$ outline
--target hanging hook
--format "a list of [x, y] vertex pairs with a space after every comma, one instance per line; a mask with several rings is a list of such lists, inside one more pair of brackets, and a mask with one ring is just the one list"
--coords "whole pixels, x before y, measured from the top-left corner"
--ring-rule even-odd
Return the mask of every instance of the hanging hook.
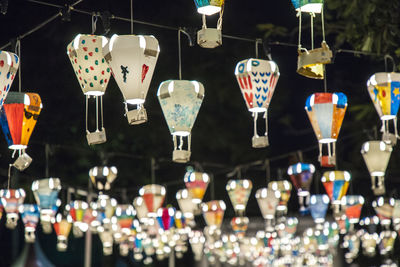
[[130, 25], [131, 29], [130, 29], [131, 31], [132, 36], [133, 34], [133, 0], [131, 0], [130, 3]]
[[182, 78], [182, 71], [181, 64], [182, 66], [181, 59], [181, 33], [184, 33], [187, 37], [189, 42], [189, 46], [193, 46], [193, 44], [192, 39], [190, 35], [185, 29], [181, 28], [179, 28], [178, 31], [178, 60], [179, 76], [179, 80], [183, 79]]
[[90, 34], [94, 34], [96, 31], [97, 22], [98, 18], [98, 13], [97, 15], [94, 11], [92, 14], [92, 33]]
[[259, 54], [258, 49], [259, 44], [263, 44], [263, 40], [261, 38], [257, 38], [255, 41], [255, 50], [256, 58], [259, 58]]
[[392, 63], [392, 72], [395, 72], [396, 70], [396, 65], [393, 57], [388, 54], [387, 53], [384, 57], [385, 67], [385, 72], [388, 72], [388, 59], [390, 59]]
[[[21, 59], [21, 41], [18, 37], [15, 42], [15, 52], [18, 56], [20, 61]], [[22, 84], [21, 85], [22, 80], [21, 75], [22, 75], [21, 66], [21, 60], [19, 66], [18, 70], [18, 74], [19, 92], [21, 92]]]

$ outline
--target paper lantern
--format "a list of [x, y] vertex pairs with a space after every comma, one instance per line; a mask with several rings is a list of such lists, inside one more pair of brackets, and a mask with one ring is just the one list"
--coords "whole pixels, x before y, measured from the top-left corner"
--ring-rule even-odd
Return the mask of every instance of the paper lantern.
[[316, 224], [320, 224], [321, 225], [325, 220], [325, 218], [327, 211], [329, 203], [329, 199], [328, 195], [324, 194], [322, 195], [312, 195], [310, 199], [310, 211], [313, 218]]
[[112, 217], [114, 216], [115, 210], [117, 206], [117, 201], [113, 198], [111, 198], [107, 195], [100, 194], [96, 203], [93, 204], [92, 207], [97, 213], [97, 220], [101, 223], [106, 224], [110, 224], [111, 222]]
[[184, 179], [185, 184], [190, 196], [195, 204], [199, 204], [202, 200], [207, 189], [208, 185], [210, 181], [209, 175], [207, 173], [194, 171], [189, 169], [185, 174]]
[[392, 215], [392, 220], [394, 225], [399, 225], [400, 223], [400, 201], [399, 199], [395, 199], [394, 201], [394, 205]]
[[348, 252], [345, 253], [345, 259], [348, 264], [352, 263], [359, 253], [360, 245], [361, 241], [359, 235], [356, 233], [352, 232], [344, 236], [343, 240], [343, 247], [348, 249]]
[[[202, 20], [203, 22], [202, 29], [197, 32], [197, 42], [201, 47], [206, 48], [214, 48], [222, 45], [222, 19], [224, 4], [224, 0], [194, 0], [198, 13], [202, 14]], [[206, 16], [210, 16], [215, 14], [220, 13], [216, 28], [211, 28], [207, 26], [206, 21]]]
[[224, 4], [224, 0], [196, 0], [193, 2], [195, 2], [197, 9], [198, 13], [206, 15], [212, 15], [220, 12], [221, 10], [221, 8]]
[[[147, 121], [147, 114], [143, 105], [147, 94], [157, 61], [160, 50], [158, 41], [154, 36], [138, 35], [120, 35], [114, 34], [111, 38], [109, 43], [103, 48], [103, 54], [112, 71], [113, 76], [117, 83], [121, 91], [125, 101], [125, 114], [130, 124], [140, 124]], [[136, 106], [136, 109], [128, 111], [128, 104]]]
[[[387, 143], [393, 145], [397, 143], [398, 134], [397, 127], [397, 114], [399, 109], [400, 103], [400, 73], [393, 73], [381, 72], [375, 74], [371, 76], [367, 83], [367, 89], [377, 112], [382, 122], [382, 127], [383, 133], [382, 140]], [[389, 125], [391, 120], [393, 123], [394, 133], [390, 132]]]
[[159, 208], [157, 212], [157, 220], [160, 226], [160, 228], [164, 230], [164, 231], [168, 231], [170, 228], [174, 226], [174, 218], [176, 210], [172, 207], [167, 207], [169, 208]]
[[393, 252], [395, 240], [396, 240], [397, 234], [395, 231], [387, 230], [380, 232], [379, 239], [380, 241], [378, 245], [380, 253], [383, 256], [387, 256], [391, 254]]
[[271, 220], [275, 218], [275, 215], [276, 209], [279, 203], [279, 193], [269, 188], [261, 188], [256, 191], [255, 197], [256, 199], [262, 215], [265, 220]]
[[43, 231], [47, 234], [51, 233], [52, 229], [51, 222], [55, 215], [57, 211], [59, 204], [58, 195], [61, 188], [61, 183], [59, 178], [47, 178], [45, 179], [35, 180], [32, 184], [32, 191], [40, 210], [40, 220], [42, 225]]
[[297, 11], [299, 11], [307, 13], [321, 13], [322, 11], [324, 1], [322, 0], [292, 0], [292, 3]]
[[226, 186], [227, 191], [232, 204], [235, 211], [238, 216], [242, 216], [244, 215], [247, 204], [252, 188], [252, 184], [251, 180], [245, 179], [241, 179], [243, 180], [229, 180]]
[[382, 141], [369, 141], [364, 143], [361, 150], [361, 153], [367, 166], [368, 170], [370, 174], [371, 178], [372, 189], [375, 195], [381, 195], [385, 194], [384, 176], [387, 168], [388, 163], [390, 159], [391, 153], [393, 149], [391, 145], [389, 145]]
[[10, 229], [14, 229], [17, 225], [19, 216], [18, 215], [19, 211], [19, 207], [24, 201], [26, 195], [24, 189], [20, 188], [21, 189], [4, 189], [0, 190], [1, 201], [5, 211], [7, 212], [6, 216], [7, 218], [6, 223], [6, 227]]
[[365, 231], [363, 231], [360, 235], [362, 243], [363, 253], [366, 256], [370, 257], [374, 257], [376, 254], [376, 247], [380, 240], [379, 239], [379, 235], [376, 233], [369, 233]]
[[187, 239], [185, 235], [189, 232], [190, 232], [190, 228], [189, 228], [187, 223], [189, 222], [184, 216], [184, 215], [181, 210], [177, 210], [175, 213], [174, 219], [174, 223], [178, 233], [181, 237], [179, 238], [183, 239]]
[[[157, 95], [165, 118], [169, 128], [170, 132], [173, 137], [174, 148], [173, 155], [173, 161], [181, 163], [184, 163], [189, 161], [191, 153], [191, 131], [195, 121], [204, 97], [204, 87], [200, 82], [183, 80], [169, 80], [161, 83], [158, 89]], [[187, 150], [183, 149], [183, 137], [187, 137], [188, 142], [187, 145]]]
[[189, 242], [191, 246], [194, 256], [194, 257], [196, 261], [200, 261], [202, 257], [204, 244], [205, 242], [205, 238], [202, 232], [198, 230], [194, 230], [193, 232], [192, 230], [189, 236]]
[[100, 192], [110, 190], [111, 186], [111, 185], [116, 178], [118, 172], [116, 167], [112, 166], [113, 167], [101, 166], [97, 166], [90, 169], [89, 173], [89, 177], [90, 177], [93, 184]]
[[[261, 148], [269, 145], [268, 136], [268, 117], [267, 112], [278, 80], [280, 75], [278, 66], [272, 61], [250, 58], [239, 62], [236, 66], [235, 70], [235, 74], [244, 99], [248, 110], [251, 112], [254, 119], [254, 135], [252, 139], [252, 146], [255, 148]], [[257, 130], [257, 117], [263, 113], [265, 121], [266, 128], [265, 135], [259, 136]]]
[[322, 179], [321, 177], [321, 182], [322, 182], [327, 193], [330, 199], [332, 204], [340, 204], [342, 197], [346, 195], [351, 177], [350, 173], [346, 171], [326, 171], [328, 172], [324, 172]]
[[287, 204], [290, 198], [292, 186], [288, 181], [284, 180], [282, 181], [273, 181], [268, 183], [268, 189], [270, 189], [276, 192], [277, 192], [277, 196], [279, 197], [279, 203], [277, 207], [276, 206], [276, 210], [285, 214], [287, 211]]
[[148, 211], [148, 213], [147, 217], [155, 218], [157, 216], [156, 212], [162, 205], [164, 201], [166, 192], [165, 187], [160, 185], [154, 184], [144, 185], [139, 191], [139, 194], [143, 199]]
[[192, 198], [189, 193], [187, 189], [181, 189], [176, 193], [176, 197], [179, 207], [183, 214], [185, 218], [189, 220], [193, 220], [195, 211], [197, 208], [195, 203], [194, 203]]
[[145, 223], [147, 220], [148, 211], [145, 203], [142, 197], [138, 196], [140, 197], [136, 197], [133, 201], [133, 205], [137, 213], [137, 216], [140, 221], [140, 222]]
[[[102, 36], [83, 34], [79, 34], [67, 45], [67, 53], [86, 100], [86, 136], [89, 145], [96, 144], [100, 144], [106, 142], [106, 133], [103, 124], [103, 102], [102, 97], [104, 94], [110, 78], [111, 72], [103, 56], [102, 50], [107, 45], [108, 41], [107, 37]], [[88, 124], [88, 117], [89, 99], [93, 97], [96, 104], [96, 131], [90, 132]], [[101, 120], [98, 118], [100, 114]]]
[[231, 225], [232, 229], [237, 237], [239, 238], [243, 238], [245, 236], [248, 226], [249, 222], [249, 218], [247, 217], [233, 217], [231, 221]]
[[36, 227], [39, 221], [39, 210], [37, 205], [35, 204], [24, 204], [19, 206], [19, 211], [21, 215], [21, 218], [24, 224], [25, 232], [25, 241], [29, 243], [34, 243], [35, 241], [35, 235]]
[[102, 226], [98, 227], [98, 233], [103, 246], [103, 254], [106, 256], [112, 255], [113, 251], [113, 233], [111, 229], [110, 229]]
[[342, 198], [341, 201], [342, 206], [344, 206], [345, 214], [345, 215], [351, 224], [355, 224], [359, 222], [362, 207], [364, 203], [364, 198], [360, 195], [347, 195]]
[[4, 103], [11, 86], [19, 67], [19, 58], [16, 54], [6, 51], [1, 51], [0, 49], [0, 87], [1, 91], [0, 96], [0, 110]]
[[379, 218], [381, 225], [385, 225], [387, 226], [391, 224], [393, 213], [394, 204], [395, 202], [393, 198], [388, 198], [380, 197], [372, 202], [372, 206], [374, 207], [375, 211]]
[[42, 108], [41, 98], [38, 94], [32, 93], [10, 92], [5, 102], [4, 102], [0, 116], [0, 123], [8, 145], [9, 149], [19, 152], [19, 158], [14, 162], [14, 166], [21, 171], [27, 168], [33, 160], [25, 152], [30, 138], [33, 131]]
[[[84, 201], [80, 200], [75, 200], [66, 208], [69, 212], [69, 214], [71, 217], [73, 224], [73, 228], [72, 228], [74, 236], [77, 237], [82, 237], [83, 233], [87, 231], [91, 222], [91, 218], [86, 217], [86, 221], [84, 216], [90, 216], [90, 215], [91, 211], [88, 204]], [[90, 213], [86, 214], [88, 210]]]
[[315, 168], [313, 164], [302, 163], [298, 163], [290, 166], [289, 167], [287, 172], [290, 177], [293, 184], [297, 191], [298, 197], [299, 197], [300, 211], [301, 214], [305, 214], [309, 212], [308, 207], [309, 203], [310, 189], [314, 172], [315, 172]]
[[124, 234], [129, 235], [131, 231], [132, 224], [136, 213], [132, 205], [126, 204], [118, 204], [116, 208], [115, 213], [116, 219], [117, 217], [117, 222], [121, 230]]
[[[310, 121], [319, 143], [319, 157], [318, 159], [323, 167], [332, 167], [336, 165], [336, 140], [337, 140], [347, 107], [347, 97], [342, 93], [315, 93], [308, 97], [305, 108]], [[328, 155], [322, 155], [322, 148], [324, 144], [327, 146]]]
[[53, 225], [55, 231], [57, 236], [57, 250], [61, 252], [65, 252], [67, 250], [68, 244], [68, 236], [71, 230], [72, 224], [72, 219], [69, 215], [65, 217], [64, 218], [61, 214], [57, 214], [55, 221]]
[[225, 209], [226, 211], [226, 206], [223, 200], [213, 200], [212, 201], [206, 202], [201, 205], [203, 216], [207, 225], [211, 227], [220, 228], [223, 220]]

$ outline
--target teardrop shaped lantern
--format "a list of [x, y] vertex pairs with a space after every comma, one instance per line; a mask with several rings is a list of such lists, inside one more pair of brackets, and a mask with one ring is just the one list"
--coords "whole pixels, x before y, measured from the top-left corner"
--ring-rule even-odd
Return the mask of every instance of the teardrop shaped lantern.
[[[310, 121], [319, 143], [319, 157], [318, 159], [322, 167], [332, 167], [336, 165], [336, 143], [347, 107], [347, 98], [345, 94], [341, 93], [315, 93], [308, 97], [305, 108]], [[322, 151], [323, 149], [323, 144], [327, 146], [328, 155], [323, 155]]]
[[13, 166], [22, 171], [28, 167], [32, 161], [28, 154], [25, 153], [30, 138], [33, 131], [42, 108], [42, 104], [40, 96], [36, 93], [32, 93], [10, 92], [5, 100], [0, 117], [0, 123], [8, 145], [9, 149], [19, 152], [19, 158], [14, 162]]
[[0, 49], [0, 87], [1, 91], [0, 96], [0, 109], [4, 103], [11, 86], [19, 67], [19, 57], [15, 54], [11, 52], [5, 51], [1, 51]]
[[[67, 53], [86, 100], [86, 136], [89, 145], [96, 144], [100, 144], [106, 142], [106, 134], [103, 122], [103, 99], [102, 99], [110, 79], [111, 71], [106, 62], [103, 56], [102, 50], [108, 44], [108, 39], [103, 36], [83, 34], [79, 34], [67, 45]], [[89, 129], [88, 115], [89, 101], [93, 97], [96, 104], [96, 130], [91, 133]]]
[[211, 227], [218, 228], [220, 228], [223, 220], [225, 209], [226, 211], [226, 206], [223, 200], [214, 200], [207, 202], [203, 203], [201, 207], [202, 207], [203, 216], [207, 225]]
[[23, 203], [26, 195], [24, 189], [20, 188], [21, 189], [4, 189], [0, 190], [0, 195], [2, 204], [6, 213], [6, 227], [10, 229], [14, 229], [17, 225], [19, 217], [18, 212], [19, 214], [19, 208]]
[[[125, 116], [127, 117], [129, 124], [140, 124], [147, 121], [147, 114], [144, 105], [146, 97], [157, 61], [160, 50], [158, 41], [154, 36], [146, 35], [120, 35], [114, 34], [107, 45], [103, 48], [103, 54], [112, 71], [113, 76], [117, 83], [121, 91], [125, 101]], [[128, 105], [133, 105], [137, 109], [128, 110]]]
[[361, 153], [367, 166], [368, 170], [370, 174], [371, 178], [372, 189], [375, 195], [381, 195], [385, 194], [384, 178], [388, 163], [393, 149], [391, 145], [389, 145], [382, 141], [369, 141], [364, 143], [361, 150]]
[[312, 181], [313, 175], [315, 171], [315, 168], [313, 164], [302, 163], [298, 163], [290, 166], [289, 167], [287, 172], [290, 177], [294, 187], [296, 188], [299, 200], [300, 208], [300, 214], [304, 214], [308, 213], [308, 209], [310, 192], [310, 188]]
[[[165, 81], [160, 84], [157, 94], [163, 113], [169, 128], [170, 132], [173, 137], [174, 149], [172, 158], [174, 162], [184, 163], [190, 161], [191, 149], [191, 131], [204, 98], [204, 87], [200, 82], [184, 80], [168, 80], [170, 81]], [[185, 136], [187, 139], [187, 150], [183, 149], [183, 140]]]
[[205, 241], [205, 238], [202, 232], [203, 231], [195, 230], [193, 231], [191, 231], [189, 235], [189, 242], [191, 246], [194, 256], [195, 261], [200, 261], [202, 257], [203, 253], [203, 249]]
[[71, 203], [69, 207], [69, 215], [70, 215], [73, 222], [73, 233], [75, 237], [82, 237], [83, 233], [87, 231], [91, 222], [91, 218], [88, 218], [92, 212], [87, 203], [87, 202], [80, 200], [76, 200], [72, 202]]
[[148, 211], [148, 213], [147, 217], [154, 218], [157, 216], [157, 211], [162, 205], [164, 201], [165, 197], [166, 191], [165, 187], [160, 185], [154, 184], [144, 185], [139, 191], [139, 194], [143, 199]]
[[52, 231], [51, 223], [57, 211], [59, 204], [58, 195], [61, 188], [61, 183], [59, 178], [49, 178], [45, 179], [35, 180], [32, 184], [32, 191], [40, 210], [40, 220], [42, 225], [43, 231], [47, 234], [51, 233]]
[[378, 198], [372, 202], [372, 206], [373, 206], [375, 211], [379, 218], [381, 226], [390, 226], [393, 214], [394, 203], [395, 203], [394, 199], [392, 198], [378, 197], [380, 198]]
[[242, 216], [244, 215], [247, 204], [252, 188], [252, 184], [251, 180], [246, 179], [243, 179], [239, 180], [229, 180], [226, 186], [226, 189], [228, 193], [230, 199], [237, 216]]
[[105, 166], [96, 166], [89, 170], [89, 176], [93, 184], [100, 192], [107, 191], [111, 189], [111, 185], [116, 178], [118, 173], [117, 168], [113, 166], [109, 167]]
[[328, 195], [324, 194], [320, 195], [311, 195], [310, 202], [310, 211], [315, 223], [320, 226], [322, 226], [322, 224], [325, 220], [325, 218], [329, 204], [329, 199]]
[[[385, 143], [393, 145], [397, 143], [398, 134], [397, 127], [397, 114], [399, 109], [400, 103], [400, 73], [396, 73], [380, 72], [381, 73], [376, 73], [370, 77], [367, 83], [367, 89], [377, 112], [382, 122], [382, 128], [383, 132], [382, 139]], [[393, 123], [394, 133], [390, 131], [390, 121], [394, 122]]]
[[324, 172], [322, 179], [321, 177], [321, 182], [322, 182], [327, 193], [330, 199], [332, 204], [340, 204], [342, 197], [346, 195], [351, 177], [350, 173], [346, 171], [326, 171], [328, 172]]
[[362, 207], [364, 203], [364, 198], [360, 195], [347, 195], [342, 198], [341, 201], [342, 206], [344, 206], [345, 214], [346, 218], [350, 221], [348, 222], [354, 225], [359, 222]]
[[[268, 117], [267, 112], [278, 80], [280, 75], [278, 65], [273, 61], [250, 58], [239, 62], [236, 66], [235, 70], [235, 74], [244, 99], [246, 103], [247, 109], [251, 112], [254, 119], [254, 135], [252, 139], [252, 145], [255, 149], [269, 146], [268, 133]], [[257, 117], [262, 114], [266, 125], [265, 135], [259, 136], [257, 130]]]
[[145, 223], [147, 220], [148, 211], [145, 203], [143, 198], [139, 196], [139, 197], [134, 198], [133, 203], [133, 205], [136, 211], [136, 214], [141, 223]]
[[387, 230], [385, 230], [380, 233], [379, 238], [380, 241], [378, 246], [381, 255], [387, 258], [392, 254], [394, 247], [397, 234], [395, 231]]
[[185, 174], [184, 179], [184, 180], [186, 187], [194, 203], [197, 204], [201, 203], [202, 200], [207, 189], [210, 179], [209, 175], [207, 173], [194, 171], [190, 169], [189, 168]]
[[[222, 20], [224, 5], [225, 0], [194, 0], [198, 13], [202, 14], [202, 20], [203, 22], [202, 29], [197, 32], [197, 42], [201, 47], [206, 48], [215, 48], [222, 45]], [[206, 21], [206, 17], [213, 15], [219, 13], [219, 17], [216, 28], [211, 28], [207, 27]]]
[[176, 197], [179, 207], [183, 214], [186, 220], [192, 220], [194, 219], [194, 215], [196, 208], [196, 204], [194, 203], [192, 198], [187, 189], [181, 189], [176, 193]]
[[57, 236], [57, 250], [61, 252], [65, 252], [67, 250], [68, 244], [68, 237], [72, 227], [72, 219], [69, 215], [65, 217], [61, 214], [57, 214], [55, 221], [53, 225]]
[[157, 212], [157, 220], [161, 229], [165, 231], [167, 231], [174, 226], [174, 219], [176, 210], [172, 207], [167, 207], [165, 208], [159, 208]]
[[263, 217], [266, 222], [266, 231], [268, 232], [272, 232], [273, 230], [273, 221], [275, 218], [276, 209], [279, 203], [279, 194], [273, 190], [268, 188], [261, 188], [256, 191], [255, 197], [257, 200], [258, 205], [260, 210]]
[[276, 210], [284, 214], [286, 214], [287, 210], [287, 204], [289, 200], [290, 199], [292, 186], [290, 182], [289, 182], [285, 180], [281, 181], [272, 181], [268, 183], [268, 189], [270, 189], [278, 193], [276, 193], [279, 198], [279, 203], [277, 207], [276, 206]]
[[116, 218], [120, 229], [121, 229], [121, 232], [127, 236], [129, 236], [131, 232], [132, 222], [133, 224], [134, 217], [136, 213], [132, 205], [128, 204], [120, 204], [116, 206], [115, 214]]
[[35, 204], [24, 204], [20, 206], [19, 211], [21, 215], [21, 218], [24, 224], [25, 232], [25, 241], [29, 243], [34, 243], [36, 238], [35, 237], [36, 228], [39, 221], [39, 215], [40, 215], [38, 206]]
[[246, 233], [248, 226], [249, 222], [249, 218], [247, 217], [234, 217], [233, 219], [232, 217], [231, 224], [232, 230], [233, 230], [235, 234], [239, 239], [244, 237]]

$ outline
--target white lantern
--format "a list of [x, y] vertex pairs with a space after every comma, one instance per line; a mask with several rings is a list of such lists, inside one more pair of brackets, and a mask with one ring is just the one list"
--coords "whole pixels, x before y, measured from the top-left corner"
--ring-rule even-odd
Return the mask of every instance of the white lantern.
[[9, 91], [16, 74], [19, 66], [19, 58], [16, 54], [9, 52], [0, 50], [0, 87], [1, 91], [0, 96], [0, 109], [4, 103], [4, 102]]

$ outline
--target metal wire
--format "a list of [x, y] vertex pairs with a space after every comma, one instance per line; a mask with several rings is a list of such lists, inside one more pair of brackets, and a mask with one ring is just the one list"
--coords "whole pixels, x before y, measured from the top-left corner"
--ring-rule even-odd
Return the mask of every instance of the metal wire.
[[131, 34], [133, 34], [133, 0], [131, 0], [130, 3], [130, 13], [131, 19], [130, 23], [131, 29]]

